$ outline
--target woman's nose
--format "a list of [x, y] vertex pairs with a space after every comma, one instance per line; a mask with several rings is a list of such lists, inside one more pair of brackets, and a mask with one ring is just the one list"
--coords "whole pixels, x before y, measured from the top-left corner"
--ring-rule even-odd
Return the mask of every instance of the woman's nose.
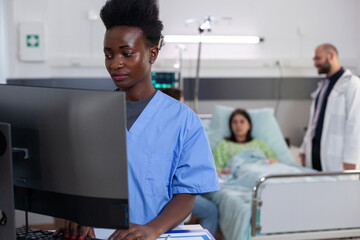
[[111, 63], [111, 68], [114, 69], [118, 69], [124, 66], [123, 61], [121, 58], [122, 57], [114, 57], [113, 61]]

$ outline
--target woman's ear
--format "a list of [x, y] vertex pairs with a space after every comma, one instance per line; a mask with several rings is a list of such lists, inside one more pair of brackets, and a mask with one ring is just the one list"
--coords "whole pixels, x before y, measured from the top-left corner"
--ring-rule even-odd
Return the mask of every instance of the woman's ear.
[[150, 60], [149, 59], [150, 64], [152, 64], [156, 61], [159, 51], [158, 47], [156, 46], [157, 47], [153, 47], [149, 48], [149, 52]]

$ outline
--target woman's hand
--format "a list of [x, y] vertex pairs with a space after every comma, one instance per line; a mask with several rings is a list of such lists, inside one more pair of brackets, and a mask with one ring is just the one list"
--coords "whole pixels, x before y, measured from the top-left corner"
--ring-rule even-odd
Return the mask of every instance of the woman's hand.
[[231, 168], [227, 168], [222, 170], [217, 170], [218, 175], [219, 174], [223, 174], [227, 175], [231, 174]]
[[109, 240], [155, 240], [163, 233], [177, 226], [191, 213], [194, 203], [196, 196], [193, 194], [182, 193], [180, 194], [174, 194], [172, 199], [168, 202], [161, 212], [156, 218], [144, 225], [134, 224], [130, 223], [130, 228], [127, 230], [118, 230], [113, 233], [109, 238]]
[[94, 231], [95, 230], [91, 227], [87, 227], [81, 226], [78, 224], [77, 223], [66, 220], [64, 222], [64, 226], [56, 231], [53, 235], [54, 236], [58, 236], [63, 233], [63, 237], [67, 239], [77, 239], [81, 240], [87, 237], [92, 238], [96, 238]]
[[276, 159], [270, 158], [268, 160], [269, 164], [277, 163], [278, 161]]
[[130, 223], [130, 228], [127, 230], [117, 230], [110, 236], [108, 240], [136, 240], [156, 240], [159, 234], [153, 229], [150, 227], [146, 225], [142, 225], [134, 224]]

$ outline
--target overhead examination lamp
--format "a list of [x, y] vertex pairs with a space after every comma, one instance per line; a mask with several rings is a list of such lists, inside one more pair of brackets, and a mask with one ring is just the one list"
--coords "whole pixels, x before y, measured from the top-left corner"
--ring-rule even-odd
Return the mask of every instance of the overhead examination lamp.
[[257, 36], [207, 36], [201, 35], [205, 32], [211, 32], [212, 28], [212, 23], [216, 22], [220, 20], [225, 20], [230, 21], [233, 19], [229, 17], [221, 17], [207, 16], [203, 18], [197, 18], [189, 19], [185, 20], [185, 24], [198, 23], [198, 29], [199, 35], [165, 35], [164, 40], [168, 43], [198, 43], [198, 55], [197, 62], [195, 83], [194, 90], [194, 95], [193, 108], [195, 112], [198, 112], [198, 104], [199, 82], [200, 82], [199, 75], [200, 65], [201, 47], [202, 43], [212, 43], [235, 44], [257, 44], [265, 40], [264, 38]]

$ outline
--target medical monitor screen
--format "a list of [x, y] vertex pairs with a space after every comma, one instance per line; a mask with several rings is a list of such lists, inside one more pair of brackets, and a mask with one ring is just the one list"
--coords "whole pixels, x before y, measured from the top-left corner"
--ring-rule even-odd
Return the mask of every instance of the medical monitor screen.
[[11, 123], [11, 128], [13, 155], [13, 170], [15, 190], [15, 208], [74, 221], [81, 225], [108, 228], [128, 228], [128, 195], [127, 172], [125, 97], [123, 92], [35, 87], [0, 85], [0, 122]]
[[152, 81], [153, 85], [156, 89], [167, 88], [174, 87], [176, 83], [176, 81], [175, 72], [151, 72]]

